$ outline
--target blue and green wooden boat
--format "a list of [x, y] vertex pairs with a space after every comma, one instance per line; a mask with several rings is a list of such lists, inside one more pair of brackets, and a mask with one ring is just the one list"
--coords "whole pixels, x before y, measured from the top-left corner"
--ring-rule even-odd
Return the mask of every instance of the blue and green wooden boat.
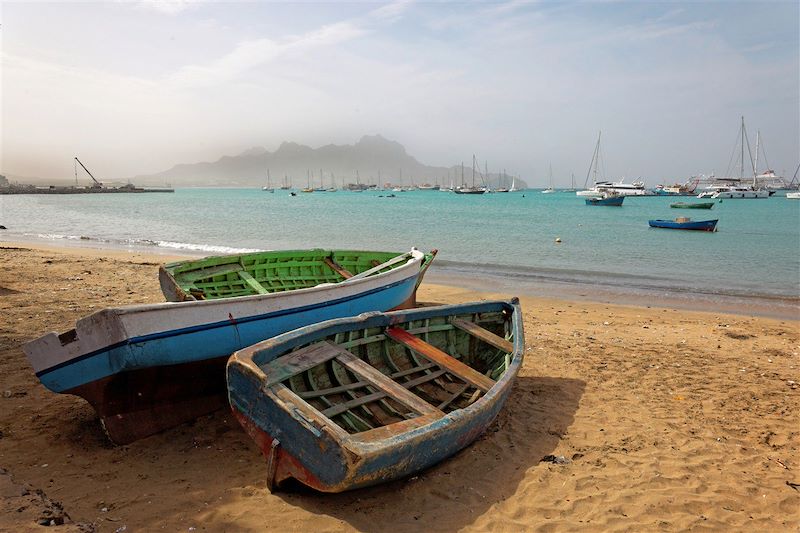
[[702, 221], [692, 221], [687, 218], [680, 218], [673, 220], [649, 220], [649, 227], [670, 229], [689, 230], [714, 232], [718, 221], [718, 219]]
[[160, 271], [161, 288], [169, 299], [184, 301], [107, 308], [79, 320], [74, 329], [60, 334], [52, 332], [23, 346], [39, 380], [52, 391], [84, 397], [96, 410], [109, 438], [118, 445], [128, 443], [221, 408], [226, 404], [225, 367], [230, 353], [279, 334], [320, 321], [371, 311], [384, 311], [413, 304], [415, 292], [435, 252], [425, 254], [415, 249], [406, 253], [343, 251], [314, 249], [215, 257], [165, 265]]
[[227, 365], [228, 395], [234, 414], [265, 455], [267, 463], [267, 486], [273, 491], [292, 479], [322, 492], [339, 492], [409, 476], [438, 462], [470, 444], [490, 425], [507, 399], [524, 357], [524, 338], [521, 311], [517, 299], [364, 314], [308, 326], [262, 342], [233, 354]]

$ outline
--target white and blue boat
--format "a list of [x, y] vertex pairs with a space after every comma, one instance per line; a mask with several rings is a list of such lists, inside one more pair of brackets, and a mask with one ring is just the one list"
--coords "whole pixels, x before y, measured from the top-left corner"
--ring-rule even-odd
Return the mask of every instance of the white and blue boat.
[[[384, 253], [390, 259], [376, 265], [375, 252], [362, 252], [372, 258], [365, 269], [348, 272], [335, 260], [337, 252], [320, 250], [296, 252], [297, 258], [286, 267], [281, 283], [271, 285], [263, 278], [256, 280], [265, 270], [254, 270], [241, 255], [239, 272], [232, 270], [232, 261], [207, 268], [207, 278], [240, 276], [245, 285], [262, 287], [256, 294], [202, 299], [202, 279], [196, 276], [192, 282], [201, 291], [189, 301], [136, 305], [104, 309], [79, 320], [74, 329], [60, 334], [52, 332], [26, 344], [24, 350], [38, 378], [50, 391], [81, 396], [96, 409], [106, 433], [114, 443], [125, 444], [213, 411], [225, 405], [225, 365], [231, 353], [273, 336], [320, 321], [372, 311], [388, 311], [413, 300], [416, 289], [434, 253], [428, 254], [413, 249], [405, 254]], [[295, 265], [309, 257], [320, 263], [316, 268], [328, 268], [327, 281], [313, 286], [302, 286], [308, 279], [307, 271]], [[357, 258], [358, 252], [347, 252], [346, 257]], [[220, 285], [208, 282], [205, 289]]]

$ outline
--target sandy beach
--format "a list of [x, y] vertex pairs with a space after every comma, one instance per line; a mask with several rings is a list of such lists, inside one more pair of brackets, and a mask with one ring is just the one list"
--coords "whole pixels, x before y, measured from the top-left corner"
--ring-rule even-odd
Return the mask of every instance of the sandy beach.
[[[800, 321], [729, 314], [523, 296], [527, 358], [507, 404], [489, 431], [461, 453], [410, 479], [337, 495], [301, 491], [270, 493], [265, 486], [265, 461], [227, 409], [127, 446], [115, 447], [107, 442], [92, 408], [81, 398], [51, 393], [40, 384], [22, 352], [22, 344], [49, 331], [66, 331], [81, 317], [107, 306], [161, 301], [156, 265], [175, 258], [137, 252], [51, 248], [0, 242], [0, 531], [45, 531], [41, 523], [56, 523], [46, 531], [151, 531], [622, 531], [745, 530], [797, 531], [800, 526]], [[423, 282], [417, 300], [427, 303], [453, 303], [513, 296]]]

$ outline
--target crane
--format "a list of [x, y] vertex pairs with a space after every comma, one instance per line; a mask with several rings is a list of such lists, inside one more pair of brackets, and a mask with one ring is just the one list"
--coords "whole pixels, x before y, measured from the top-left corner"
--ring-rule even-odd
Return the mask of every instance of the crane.
[[92, 179], [94, 183], [91, 188], [102, 188], [102, 183], [97, 180], [85, 166], [77, 157], [74, 157], [75, 161], [83, 168]]

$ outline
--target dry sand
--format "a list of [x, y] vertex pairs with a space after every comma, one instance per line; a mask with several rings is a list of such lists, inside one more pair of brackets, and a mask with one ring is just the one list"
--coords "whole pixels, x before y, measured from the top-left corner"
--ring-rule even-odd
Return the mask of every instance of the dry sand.
[[[0, 531], [344, 531], [599, 531], [603, 530], [672, 531], [691, 529], [797, 531], [800, 524], [800, 384], [800, 325], [797, 321], [523, 297], [527, 350], [525, 363], [506, 407], [490, 430], [466, 450], [411, 479], [338, 495], [297, 492], [269, 493], [265, 487], [265, 461], [226, 409], [123, 448], [108, 445], [92, 409], [80, 398], [51, 393], [38, 382], [21, 349], [21, 344], [46, 332], [69, 330], [77, 319], [104, 306], [161, 301], [155, 266], [166, 257], [120, 252], [44, 249], [7, 243], [0, 246]], [[423, 302], [451, 303], [506, 296], [424, 284], [418, 296]], [[45, 528], [36, 522], [61, 516], [68, 514], [67, 525]], [[563, 463], [543, 460], [546, 456], [564, 457]]]

